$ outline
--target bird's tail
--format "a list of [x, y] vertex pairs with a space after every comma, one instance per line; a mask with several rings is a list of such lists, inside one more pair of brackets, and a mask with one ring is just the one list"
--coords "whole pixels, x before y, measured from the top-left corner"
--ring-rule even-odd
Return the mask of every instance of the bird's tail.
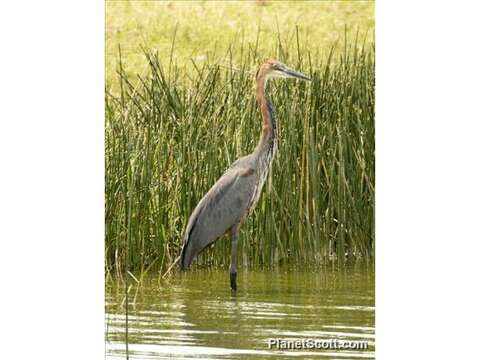
[[194, 257], [197, 252], [194, 246], [195, 240], [194, 242], [192, 238], [196, 235], [193, 234], [197, 221], [196, 217], [193, 221], [188, 224], [185, 234], [184, 242], [182, 250], [180, 257], [181, 257], [180, 262], [180, 269], [184, 271], [188, 268]]
[[180, 269], [183, 271], [187, 270], [193, 258], [192, 249], [191, 250], [191, 245], [188, 238], [186, 238], [182, 250], [180, 257]]
[[189, 241], [185, 241], [181, 254], [177, 257], [162, 276], [162, 278], [165, 278], [170, 272], [176, 264], [180, 261], [180, 269], [183, 271], [187, 269], [190, 264], [191, 260], [191, 257], [186, 263], [184, 259], [188, 259], [185, 254], [186, 254], [186, 249]]

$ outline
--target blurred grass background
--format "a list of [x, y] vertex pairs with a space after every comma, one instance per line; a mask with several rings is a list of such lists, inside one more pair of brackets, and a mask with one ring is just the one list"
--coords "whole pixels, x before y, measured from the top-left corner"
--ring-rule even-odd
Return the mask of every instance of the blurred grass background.
[[[185, 225], [195, 205], [235, 158], [252, 152], [260, 135], [260, 117], [253, 94], [253, 78], [251, 74], [266, 57], [273, 57], [313, 77], [312, 83], [283, 80], [273, 80], [266, 89], [277, 109], [279, 125], [279, 150], [258, 206], [253, 215], [241, 229], [239, 267], [257, 266], [342, 264], [349, 261], [374, 261], [374, 73], [373, 2], [353, 1], [291, 2], [107, 2], [106, 6], [106, 122], [105, 126], [106, 168], [105, 190], [106, 212], [106, 269], [121, 272], [127, 260], [131, 270], [166, 269], [179, 254]], [[229, 266], [230, 241], [220, 240], [198, 257], [197, 265]]]
[[118, 62], [118, 46], [121, 46], [125, 72], [129, 75], [146, 72], [148, 68], [141, 46], [147, 49], [158, 51], [160, 59], [165, 61], [170, 59], [180, 67], [189, 66], [191, 58], [198, 63], [205, 62], [214, 63], [228, 59], [233, 55], [232, 62], [238, 62], [241, 56], [238, 48], [241, 43], [257, 46], [258, 58], [271, 58], [271, 49], [276, 46], [279, 37], [288, 43], [295, 38], [297, 25], [303, 51], [308, 49], [314, 59], [326, 57], [334, 43], [345, 36], [346, 25], [348, 38], [353, 38], [359, 30], [366, 38], [367, 43], [374, 44], [374, 1], [353, 1], [106, 1], [106, 66], [107, 88], [117, 85], [114, 80]]

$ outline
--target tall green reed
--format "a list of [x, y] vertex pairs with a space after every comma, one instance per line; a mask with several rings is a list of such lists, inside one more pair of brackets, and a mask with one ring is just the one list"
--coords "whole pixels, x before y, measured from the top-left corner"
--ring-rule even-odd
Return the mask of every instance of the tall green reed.
[[[106, 94], [106, 126], [105, 130], [106, 166], [105, 196], [106, 212], [105, 240], [107, 269], [121, 273], [126, 260], [132, 271], [145, 271], [151, 268], [166, 269], [179, 254], [186, 222], [196, 204], [235, 159], [253, 151], [260, 134], [260, 116], [253, 94], [253, 77], [249, 71], [261, 62], [255, 47], [241, 47], [240, 61], [225, 67], [210, 61], [199, 64], [192, 61], [189, 68], [177, 66], [171, 59], [163, 65], [156, 53], [145, 51], [149, 74], [134, 79], [126, 75], [120, 60], [118, 70], [119, 94]], [[279, 125], [279, 149], [257, 209], [242, 228], [240, 239], [239, 264], [244, 266], [311, 265], [358, 260], [373, 261], [374, 254], [374, 49], [354, 43], [350, 46], [332, 48], [326, 57], [313, 57], [300, 46], [297, 35], [296, 46], [288, 46], [279, 41], [274, 53], [276, 58], [297, 69], [313, 76], [312, 83], [283, 80], [270, 82], [267, 91], [277, 109]], [[224, 237], [199, 256], [197, 265], [225, 266], [229, 263], [230, 242]]]

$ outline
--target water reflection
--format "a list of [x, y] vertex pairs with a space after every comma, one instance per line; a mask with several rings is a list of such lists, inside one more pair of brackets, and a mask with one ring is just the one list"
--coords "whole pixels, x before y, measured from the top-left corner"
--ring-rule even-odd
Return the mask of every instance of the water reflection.
[[[135, 297], [135, 302], [129, 306], [129, 356], [135, 359], [186, 359], [199, 358], [232, 359], [242, 358], [271, 359], [278, 357], [353, 358], [374, 358], [375, 323], [374, 272], [363, 267], [339, 271], [323, 270], [319, 272], [285, 271], [252, 271], [239, 274], [239, 291], [235, 297], [229, 289], [228, 274], [224, 271], [211, 271], [205, 270], [176, 274], [166, 283], [160, 285], [157, 275], [143, 280], [141, 285], [130, 292], [130, 302]], [[106, 299], [106, 350], [108, 359], [125, 358], [125, 325], [123, 287], [117, 282], [107, 282]], [[269, 349], [266, 341], [271, 338], [292, 339], [320, 339], [361, 340], [368, 341], [368, 350], [287, 350]]]

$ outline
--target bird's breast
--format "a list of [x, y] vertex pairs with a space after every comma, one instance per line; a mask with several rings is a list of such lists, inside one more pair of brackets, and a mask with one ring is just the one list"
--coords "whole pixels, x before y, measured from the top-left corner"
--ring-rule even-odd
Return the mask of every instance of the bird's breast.
[[274, 155], [273, 149], [267, 153], [265, 157], [259, 159], [259, 167], [260, 171], [258, 173], [258, 178], [257, 182], [252, 198], [251, 204], [248, 212], [249, 214], [253, 212], [257, 205], [264, 185], [266, 181], [272, 160]]

